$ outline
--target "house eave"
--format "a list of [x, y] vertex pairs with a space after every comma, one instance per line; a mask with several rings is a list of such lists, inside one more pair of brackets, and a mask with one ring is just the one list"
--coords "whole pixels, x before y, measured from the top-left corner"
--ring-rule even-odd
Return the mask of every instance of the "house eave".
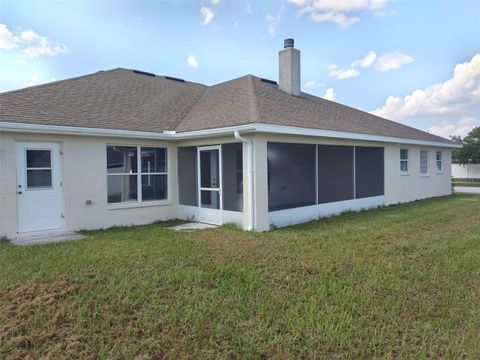
[[294, 135], [329, 138], [354, 140], [411, 145], [431, 146], [449, 148], [462, 148], [461, 144], [448, 143], [439, 141], [429, 141], [359, 133], [316, 129], [291, 126], [267, 124], [263, 123], [253, 123], [228, 127], [199, 130], [180, 132], [171, 131], [159, 132], [150, 132], [112, 129], [46, 125], [33, 124], [3, 121], [0, 121], [0, 132], [10, 132], [65, 135], [131, 138], [151, 139], [171, 141], [213, 137], [231, 135], [236, 131], [244, 133], [261, 133]]

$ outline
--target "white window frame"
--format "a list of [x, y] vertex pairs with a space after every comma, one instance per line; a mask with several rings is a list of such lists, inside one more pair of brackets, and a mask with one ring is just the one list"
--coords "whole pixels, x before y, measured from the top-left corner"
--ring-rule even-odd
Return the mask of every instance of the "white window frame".
[[[419, 172], [421, 177], [428, 177], [429, 175], [429, 163], [428, 159], [429, 155], [429, 151], [427, 150], [420, 150], [419, 155]], [[426, 155], [426, 172], [422, 172], [422, 153], [425, 153]]]
[[[441, 151], [436, 151], [436, 169], [438, 174], [442, 174], [443, 172], [443, 152]], [[438, 155], [440, 155], [440, 159], [439, 157]], [[439, 166], [440, 164], [440, 168]]]
[[[161, 203], [166, 203], [170, 202], [170, 178], [168, 175], [170, 166], [168, 156], [169, 152], [169, 148], [165, 146], [147, 145], [115, 144], [106, 144], [106, 154], [108, 151], [108, 147], [112, 146], [127, 147], [135, 148], [137, 156], [137, 168], [135, 173], [108, 173], [108, 169], [106, 165], [107, 187], [107, 205], [112, 208], [123, 207], [133, 205], [133, 206], [154, 205]], [[137, 200], [125, 201], [108, 203], [108, 176], [137, 176]], [[166, 197], [162, 199], [143, 200], [142, 195], [142, 175], [166, 175], [167, 179], [166, 183], [167, 185]], [[142, 148], [146, 148], [165, 149], [165, 172], [142, 172]], [[108, 163], [108, 158], [106, 162]]]
[[[400, 166], [400, 171], [402, 175], [407, 175], [409, 174], [410, 166], [410, 149], [406, 148], [400, 148], [399, 154]], [[402, 150], [405, 150], [407, 155], [406, 159], [402, 159], [401, 154], [402, 154]], [[402, 170], [402, 163], [406, 163], [406, 170]]]

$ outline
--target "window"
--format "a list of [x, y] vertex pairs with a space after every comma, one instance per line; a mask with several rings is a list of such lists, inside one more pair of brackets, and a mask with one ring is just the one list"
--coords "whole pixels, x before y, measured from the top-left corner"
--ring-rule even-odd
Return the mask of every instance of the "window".
[[27, 189], [52, 189], [52, 178], [51, 155], [51, 150], [45, 150], [26, 150], [26, 155]]
[[428, 174], [428, 152], [426, 151], [420, 151], [420, 174]]
[[408, 165], [409, 157], [409, 153], [408, 149], [400, 149], [400, 168], [401, 172], [405, 172], [405, 173], [409, 171], [409, 163]]
[[437, 171], [440, 172], [443, 170], [442, 152], [441, 151], [437, 151], [436, 154], [436, 161]]
[[[137, 202], [153, 200], [162, 200], [167, 199], [167, 150], [163, 148], [128, 146], [107, 145], [107, 171], [108, 203], [115, 203], [135, 201]], [[138, 157], [140, 153], [140, 160]]]

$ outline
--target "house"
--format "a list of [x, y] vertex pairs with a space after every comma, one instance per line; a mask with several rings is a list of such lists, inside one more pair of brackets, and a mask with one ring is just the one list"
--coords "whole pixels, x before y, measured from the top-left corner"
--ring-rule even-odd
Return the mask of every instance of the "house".
[[451, 150], [459, 145], [443, 138], [302, 92], [300, 88], [300, 51], [294, 47], [293, 39], [287, 39], [279, 55], [279, 83], [249, 75], [212, 86], [207, 86], [174, 78], [121, 68], [0, 94], [1, 173], [0, 178], [0, 233], [8, 236], [37, 231], [92, 229], [121, 225], [142, 224], [173, 218], [189, 219], [214, 224], [237, 223], [244, 229], [261, 231], [311, 220], [349, 210], [358, 210], [451, 194]]

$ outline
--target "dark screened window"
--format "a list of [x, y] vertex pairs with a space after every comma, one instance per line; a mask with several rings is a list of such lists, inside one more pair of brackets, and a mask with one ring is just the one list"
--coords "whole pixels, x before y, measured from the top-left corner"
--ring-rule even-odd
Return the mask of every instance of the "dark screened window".
[[317, 204], [316, 203], [316, 175], [315, 173], [316, 145], [306, 144], [282, 143], [269, 143], [267, 145], [268, 171], [268, 193], [269, 211], [273, 211]]
[[353, 173], [354, 165], [353, 161], [354, 150], [354, 146], [344, 146], [318, 145], [318, 203], [325, 203], [354, 199], [354, 186]]
[[197, 147], [178, 147], [178, 172], [179, 194], [179, 203], [183, 205], [198, 206], [198, 194], [197, 171]]
[[356, 147], [355, 162], [355, 166], [356, 174], [355, 172], [356, 188], [356, 198], [361, 198], [384, 195], [384, 149], [380, 147]]

